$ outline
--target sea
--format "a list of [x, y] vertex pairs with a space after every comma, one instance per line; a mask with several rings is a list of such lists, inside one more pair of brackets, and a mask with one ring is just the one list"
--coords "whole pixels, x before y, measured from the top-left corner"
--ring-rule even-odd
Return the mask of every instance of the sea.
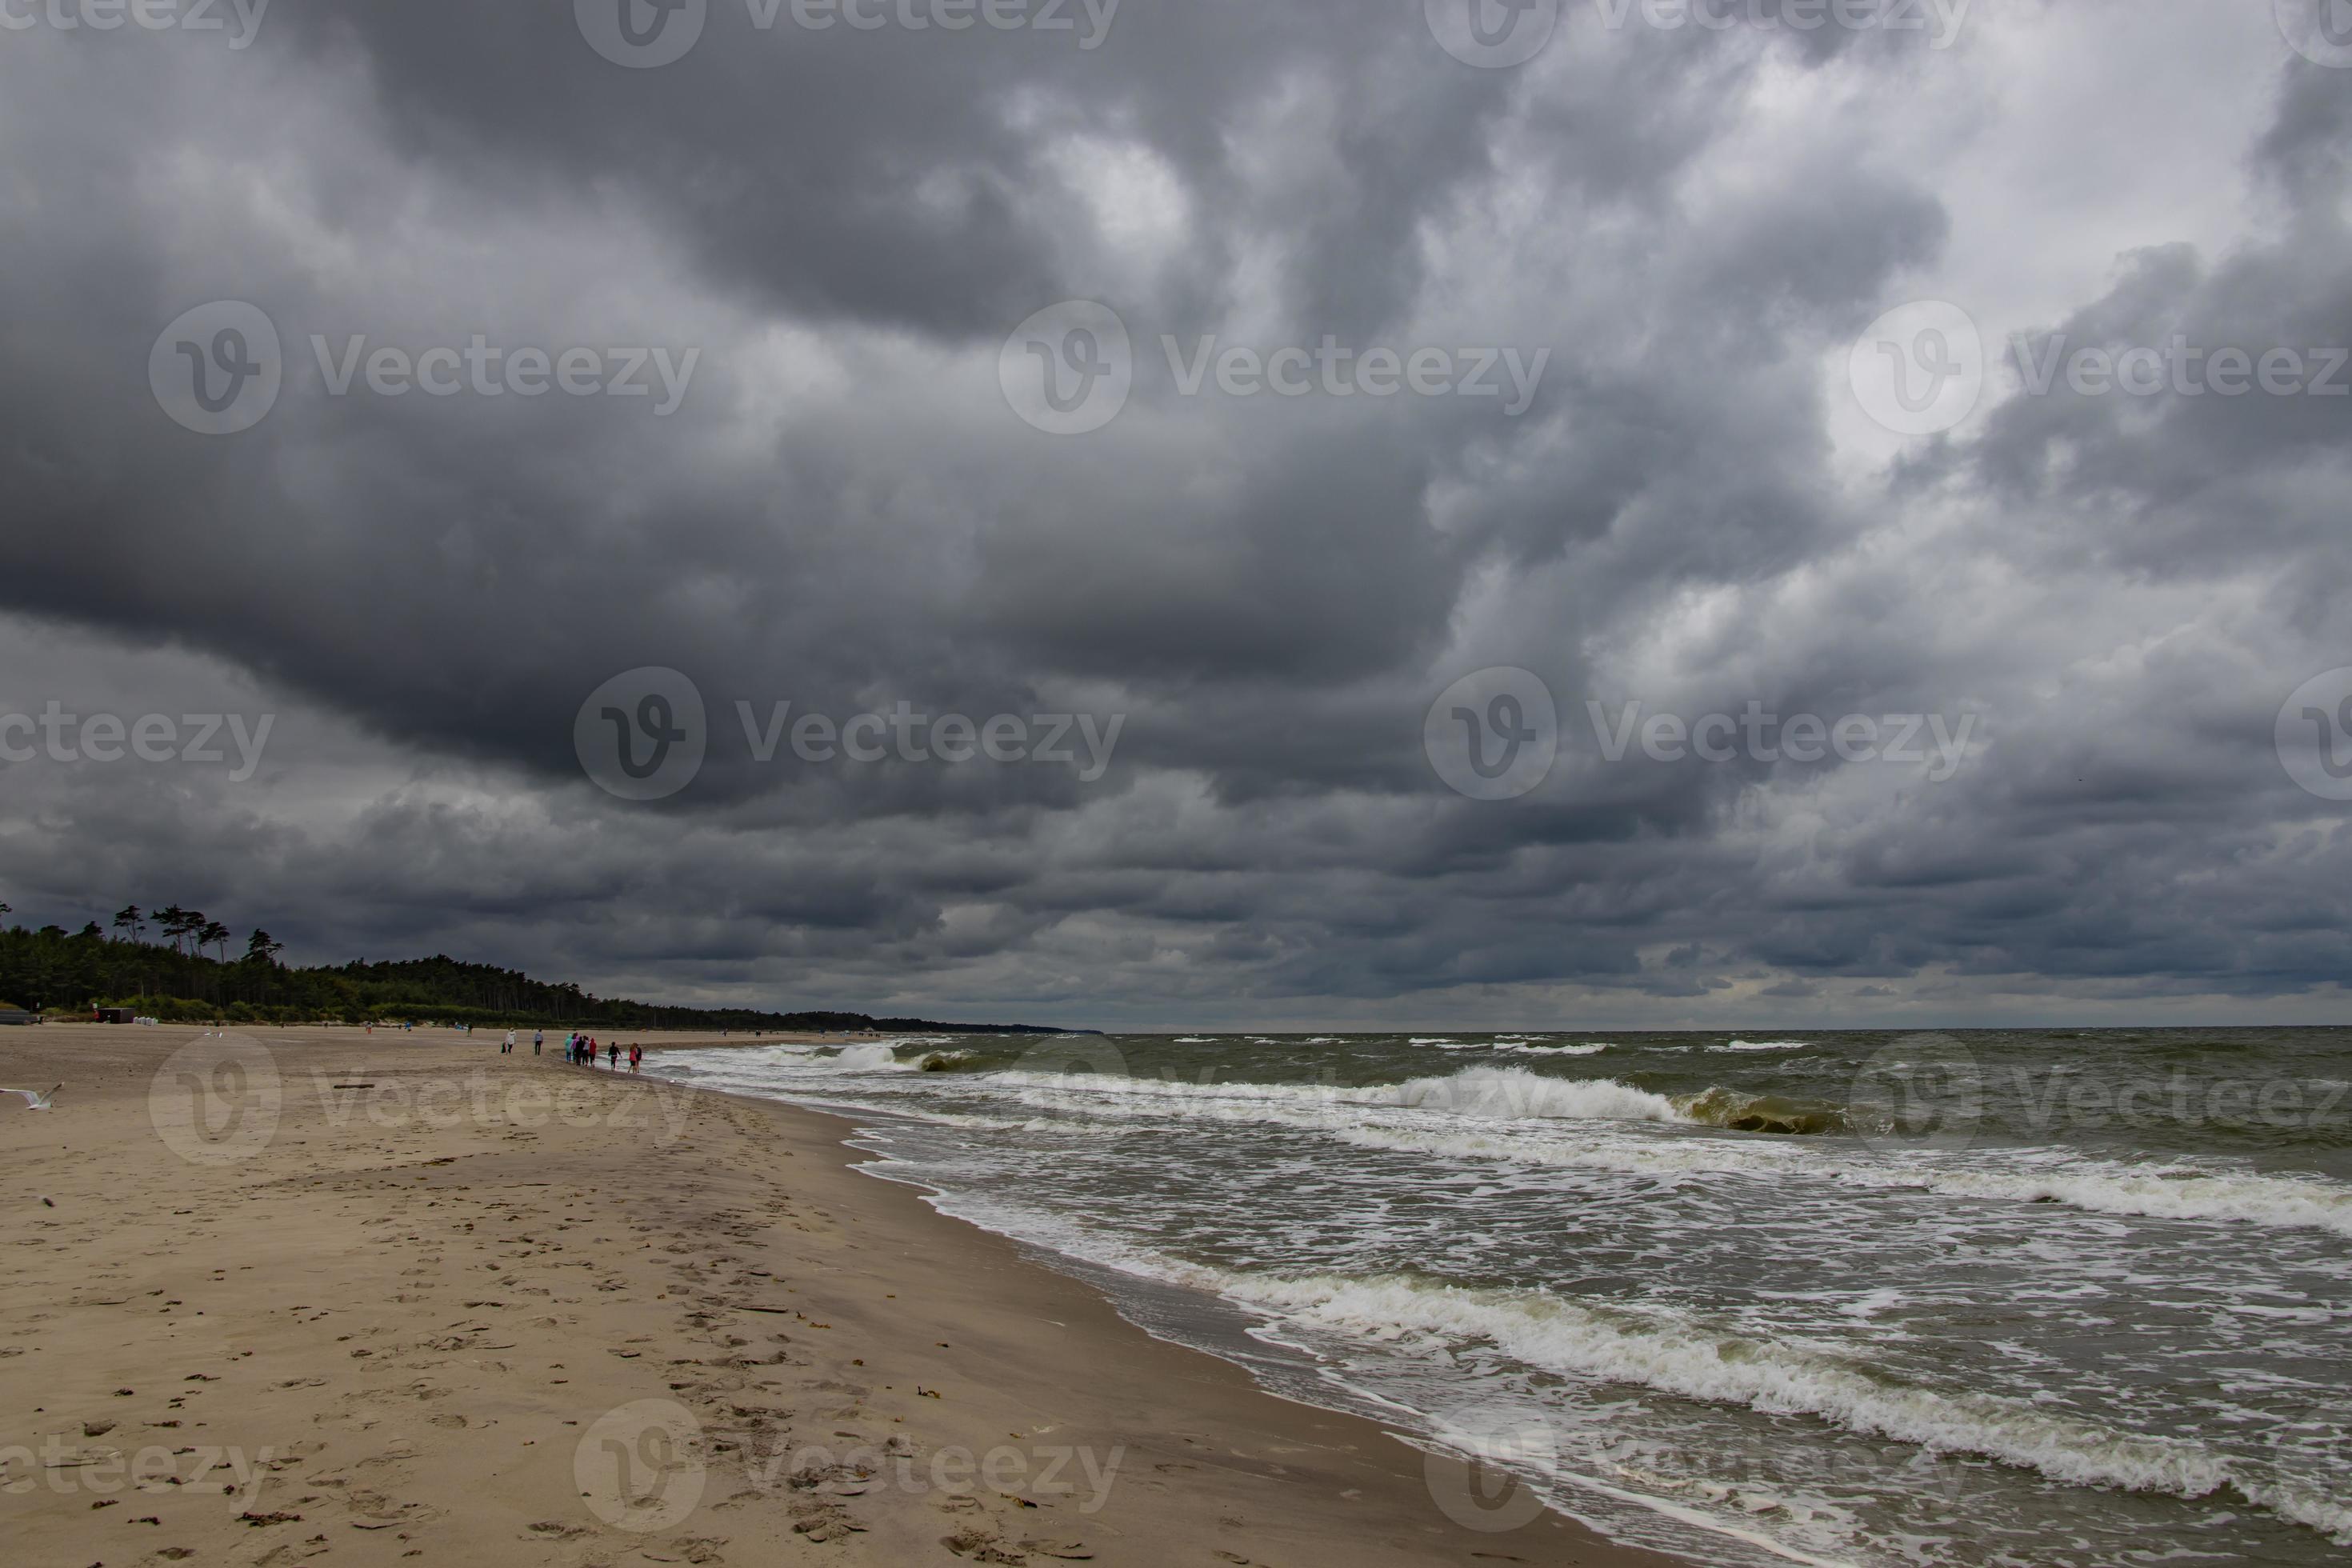
[[1433, 1499], [1505, 1552], [1530, 1507], [1555, 1509], [1617, 1539], [1707, 1563], [1849, 1564], [2343, 1564], [2352, 1545], [2352, 1030], [2326, 1028], [1877, 1032], [1551, 1032], [915, 1037], [836, 1047], [781, 1045], [662, 1053], [647, 1066], [685, 1082], [845, 1113], [876, 1175], [917, 1185], [940, 1210], [1010, 1237], [1101, 1289], [1147, 1331], [1236, 1362], [1278, 1395], [1370, 1416], [1425, 1450]]

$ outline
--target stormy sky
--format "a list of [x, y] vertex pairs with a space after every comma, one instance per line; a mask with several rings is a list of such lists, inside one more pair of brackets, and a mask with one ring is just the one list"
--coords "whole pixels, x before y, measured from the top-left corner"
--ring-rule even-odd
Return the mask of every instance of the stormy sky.
[[2330, 0], [0, 0], [0, 896], [37, 923], [176, 901], [281, 937], [298, 963], [452, 952], [627, 995], [1126, 1027], [2341, 1021], [2352, 941], [2352, 6]]

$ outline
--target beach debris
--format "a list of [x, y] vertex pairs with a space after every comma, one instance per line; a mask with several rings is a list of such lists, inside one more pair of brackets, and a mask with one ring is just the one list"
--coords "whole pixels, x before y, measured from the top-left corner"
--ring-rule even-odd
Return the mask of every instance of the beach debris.
[[97, 1437], [104, 1435], [114, 1428], [116, 1423], [111, 1420], [95, 1420], [83, 1422], [83, 1435], [87, 1437]]
[[1018, 1543], [1023, 1551], [1062, 1560], [1089, 1560], [1096, 1554], [1082, 1542], [1072, 1541], [1051, 1541], [1040, 1539], [1024, 1539]]

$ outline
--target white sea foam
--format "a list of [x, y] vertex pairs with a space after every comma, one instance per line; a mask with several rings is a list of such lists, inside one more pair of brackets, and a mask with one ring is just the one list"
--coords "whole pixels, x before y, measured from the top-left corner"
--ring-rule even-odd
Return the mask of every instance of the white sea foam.
[[1839, 1155], [1853, 1145], [1822, 1140], [1579, 1138], [1566, 1140], [1521, 1128], [1466, 1129], [1359, 1125], [1331, 1129], [1343, 1141], [1365, 1146], [1442, 1155], [1658, 1175], [1706, 1173], [1777, 1180], [1812, 1179], [1877, 1190], [1920, 1190], [1943, 1195], [2009, 1203], [2054, 1202], [2088, 1212], [2177, 1221], [2233, 1223], [2284, 1229], [2317, 1229], [2352, 1237], [2352, 1188], [2323, 1178], [2210, 1172], [2177, 1165], [2135, 1165], [2114, 1161], [1996, 1153], [1941, 1158], [1922, 1152], [1899, 1161]]
[[[1445, 1155], [1650, 1173], [1713, 1172], [1759, 1178], [1821, 1180], [1880, 1190], [1925, 1190], [1945, 1195], [2011, 1203], [2053, 1201], [2091, 1212], [2167, 1220], [2239, 1223], [2275, 1228], [2316, 1228], [2352, 1237], [2352, 1187], [2323, 1178], [2215, 1172], [2178, 1165], [2138, 1165], [2106, 1160], [1992, 1152], [1948, 1157], [1925, 1151], [1889, 1160], [1839, 1139], [1559, 1137], [1524, 1125], [1555, 1120], [1703, 1125], [1672, 1099], [1609, 1079], [1566, 1079], [1509, 1068], [1471, 1068], [1446, 1077], [1419, 1078], [1399, 1085], [1351, 1088], [1307, 1084], [1199, 1084], [1097, 1075], [1058, 1078], [1005, 1073], [1004, 1079], [1026, 1079], [1022, 1097], [1055, 1109], [1103, 1114], [1274, 1122], [1317, 1131], [1359, 1144]], [[1462, 1118], [1463, 1121], [1368, 1120], [1367, 1112], [1391, 1108]]]
[[1418, 1078], [1400, 1084], [1355, 1087], [1285, 1083], [1196, 1083], [1094, 1074], [1059, 1076], [1006, 1072], [999, 1079], [1065, 1108], [1099, 1107], [1107, 1111], [1284, 1121], [1292, 1125], [1339, 1126], [1358, 1122], [1362, 1108], [1395, 1107], [1486, 1119], [1611, 1119], [1660, 1121], [1689, 1121], [1667, 1098], [1610, 1079], [1575, 1079], [1536, 1074], [1520, 1068], [1469, 1068], [1451, 1076]]
[[972, 1052], [961, 1049], [926, 1051], [912, 1059], [901, 1059], [899, 1048], [942, 1043], [944, 1037], [912, 1037], [895, 1039], [857, 1043], [839, 1047], [781, 1047], [738, 1054], [734, 1059], [706, 1064], [702, 1070], [724, 1073], [767, 1068], [830, 1074], [911, 1071], [971, 1058]]
[[[1712, 1176], [1685, 1193], [1769, 1216], [1824, 1248], [1842, 1247], [1876, 1215], [1932, 1217], [1963, 1237], [2024, 1226], [2062, 1249], [2086, 1248], [2087, 1279], [2141, 1279], [2159, 1257], [2273, 1255], [2281, 1263], [2338, 1252], [2317, 1237], [2243, 1240], [2076, 1218], [2068, 1209], [2171, 1222], [2221, 1222], [2352, 1236], [2352, 1184], [2204, 1164], [2086, 1158], [2057, 1149], [1943, 1151], [1875, 1147], [1845, 1136], [1781, 1139], [1725, 1135], [1693, 1124], [1679, 1101], [1608, 1078], [1570, 1079], [1492, 1065], [1395, 1085], [1252, 1084], [1018, 1073], [963, 1074], [937, 1082], [960, 1110], [1009, 1114], [924, 1116], [989, 1136], [961, 1140], [1048, 1154], [1056, 1137], [1137, 1137], [1145, 1158], [1157, 1160], [1169, 1125], [1197, 1116], [1216, 1123], [1279, 1125], [1359, 1146], [1435, 1155], [1457, 1170], [1487, 1163], [1646, 1174], [1667, 1194], [1685, 1172]], [[1075, 1256], [1213, 1291], [1268, 1315], [1267, 1335], [1311, 1344], [1318, 1333], [1411, 1357], [1425, 1352], [1432, 1378], [1499, 1376], [1517, 1388], [1515, 1362], [1557, 1377], [1652, 1389], [1651, 1405], [1678, 1422], [1724, 1424], [1729, 1408], [1808, 1415], [1840, 1429], [1918, 1446], [1926, 1454], [1977, 1454], [2063, 1482], [2219, 1499], [2210, 1507], [2246, 1513], [2249, 1501], [2352, 1546], [2352, 1487], [2295, 1449], [2273, 1458], [2200, 1413], [2180, 1437], [2156, 1407], [2053, 1375], [2047, 1404], [1978, 1392], [2007, 1385], [1913, 1359], [1889, 1362], [1853, 1321], [1895, 1310], [1901, 1290], [1823, 1295], [1844, 1317], [1791, 1310], [1734, 1321], [1593, 1305], [1541, 1291], [1474, 1290], [1412, 1277], [1309, 1273], [1349, 1265], [1346, 1255], [1305, 1253], [1283, 1274], [1286, 1217], [1252, 1267], [1232, 1272], [1179, 1263], [1108, 1235], [1090, 1217], [1026, 1216], [1010, 1228]], [[859, 1085], [837, 1058], [797, 1053], [751, 1076], [784, 1093], [861, 1095], [892, 1104], [928, 1096], [933, 1085], [897, 1075]], [[2290, 1295], [2285, 1307], [2249, 1307], [2243, 1334], [2318, 1336], [2326, 1326]], [[1416, 1386], [1412, 1363], [1386, 1373], [1351, 1352], [1329, 1364], [1374, 1395]], [[1513, 1194], [1590, 1186], [1522, 1171], [1472, 1179]], [[941, 1206], [983, 1208], [996, 1200], [968, 1191]], [[1890, 1195], [1864, 1201], [1838, 1196], [1839, 1186]], [[1071, 1230], [1034, 1235], [1038, 1218]], [[1916, 1560], [1948, 1563], [1938, 1546]], [[2044, 1199], [2065, 1208], [2019, 1209]]]
[[1448, 1111], [1468, 1116], [1507, 1119], [1612, 1119], [1670, 1122], [1689, 1121], [1667, 1098], [1611, 1079], [1572, 1079], [1539, 1075], [1514, 1068], [1473, 1068], [1444, 1078], [1419, 1078], [1401, 1085], [1352, 1091], [1364, 1104], [1389, 1104]]
[[941, 1126], [995, 1131], [1046, 1132], [1097, 1138], [1113, 1138], [1129, 1135], [1141, 1129], [1118, 1123], [1073, 1121], [1066, 1119], [1045, 1117], [994, 1117], [970, 1113], [935, 1110], [918, 1107], [894, 1107], [891, 1114]]
[[1937, 1173], [1925, 1184], [1947, 1194], [2019, 1202], [2057, 1202], [2093, 1212], [2164, 1219], [2233, 1222], [2284, 1228], [2316, 1228], [2352, 1238], [2352, 1189], [2320, 1179], [2232, 1173], [2204, 1173], [2177, 1166], [2138, 1167], [2084, 1159], [2046, 1170], [2007, 1171], [1970, 1168]]
[[861, 1044], [844, 1047], [834, 1064], [841, 1070], [872, 1071], [898, 1069], [911, 1065], [902, 1063], [897, 1058], [895, 1044]]
[[1401, 1352], [1449, 1358], [1474, 1345], [1562, 1377], [1644, 1387], [1691, 1400], [1820, 1419], [1847, 1431], [1917, 1446], [1929, 1454], [1974, 1454], [2070, 1483], [2199, 1499], [2229, 1489], [2263, 1508], [2352, 1546], [2352, 1500], [2301, 1482], [2254, 1476], [2200, 1442], [2120, 1430], [2017, 1399], [1904, 1382], [1855, 1353], [1745, 1334], [1665, 1307], [1599, 1311], [1540, 1291], [1472, 1289], [1407, 1276], [1283, 1276], [1191, 1264], [1044, 1215], [1029, 1215], [1008, 1225], [986, 1205], [942, 1204], [946, 1208], [1114, 1269], [1216, 1293], [1285, 1322]]
[[[764, 1065], [787, 1065], [816, 1059], [820, 1054], [820, 1047], [809, 1045], [778, 1045], [774, 1046], [725, 1051], [723, 1058]], [[720, 1053], [713, 1051], [712, 1057], [719, 1057]]]
[[[1912, 1190], [2004, 1204], [2053, 1202], [2087, 1212], [2159, 1220], [2319, 1230], [2352, 1238], [2352, 1186], [2323, 1177], [2242, 1173], [2021, 1152], [1979, 1152], [1961, 1156], [1918, 1150], [1892, 1159], [1840, 1138], [1655, 1138], [1633, 1134], [1561, 1136], [1540, 1130], [1545, 1121], [1634, 1122], [1686, 1127], [1704, 1126], [1675, 1100], [1610, 1079], [1567, 1079], [1514, 1068], [1483, 1067], [1385, 1086], [1189, 1082], [1097, 1074], [1056, 1075], [1008, 1071], [983, 1080], [1037, 1109], [1091, 1117], [1274, 1123], [1320, 1132], [1353, 1144], [1442, 1155], [1660, 1175], [1713, 1173], [1759, 1179], [1823, 1181], [1875, 1190]], [[917, 1072], [921, 1062], [901, 1062], [887, 1046], [857, 1046], [816, 1067], [835, 1071]], [[1383, 1119], [1384, 1110], [1417, 1114]]]
[[1542, 1293], [1467, 1289], [1402, 1277], [1284, 1279], [1195, 1269], [1227, 1296], [1328, 1331], [1391, 1343], [1423, 1334], [1443, 1351], [1472, 1343], [1492, 1344], [1519, 1361], [1565, 1375], [1640, 1385], [1696, 1400], [1822, 1418], [1848, 1430], [1916, 1445], [1931, 1453], [1975, 1453], [2071, 1483], [2202, 1498], [2228, 1488], [2266, 1508], [2352, 1545], [2352, 1502], [2303, 1486], [2242, 1475], [2228, 1460], [2199, 1443], [2118, 1431], [2012, 1400], [1960, 1389], [1938, 1390], [1893, 1381], [1866, 1363], [1816, 1350], [1728, 1333], [1668, 1311], [1602, 1314]]
[[1743, 1052], [1759, 1052], [1793, 1050], [1810, 1048], [1813, 1042], [1802, 1041], [1769, 1041], [1753, 1042], [1738, 1039], [1735, 1039], [1722, 1046], [1707, 1047], [1714, 1050]]
[[1487, 1052], [1554, 1057], [1574, 1057], [1596, 1055], [1610, 1048], [1606, 1043], [1574, 1045], [1540, 1043], [1545, 1037], [1496, 1037], [1492, 1043], [1466, 1042], [1443, 1037], [1412, 1037], [1406, 1042], [1412, 1046], [1459, 1052]]

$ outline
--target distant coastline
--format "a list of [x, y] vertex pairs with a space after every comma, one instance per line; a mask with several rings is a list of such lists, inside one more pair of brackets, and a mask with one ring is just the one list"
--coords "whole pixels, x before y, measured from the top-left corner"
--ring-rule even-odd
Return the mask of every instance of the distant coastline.
[[[259, 928], [243, 941], [244, 955], [231, 960], [232, 934], [194, 911], [169, 910], [179, 929], [169, 943], [145, 941], [146, 918], [132, 905], [115, 917], [116, 934], [110, 936], [93, 920], [75, 933], [57, 925], [0, 929], [0, 1009], [19, 1008], [58, 1021], [94, 1019], [101, 1009], [123, 1009], [166, 1023], [316, 1024], [409, 1022], [474, 1026], [840, 1034], [943, 1033], [1034, 1037], [1096, 1033], [1042, 1025], [952, 1023], [833, 1010], [777, 1011], [669, 1005], [597, 996], [574, 984], [537, 981], [522, 972], [436, 956], [414, 960], [293, 968], [277, 960], [281, 945]], [[221, 957], [207, 956], [202, 946], [215, 945]]]

